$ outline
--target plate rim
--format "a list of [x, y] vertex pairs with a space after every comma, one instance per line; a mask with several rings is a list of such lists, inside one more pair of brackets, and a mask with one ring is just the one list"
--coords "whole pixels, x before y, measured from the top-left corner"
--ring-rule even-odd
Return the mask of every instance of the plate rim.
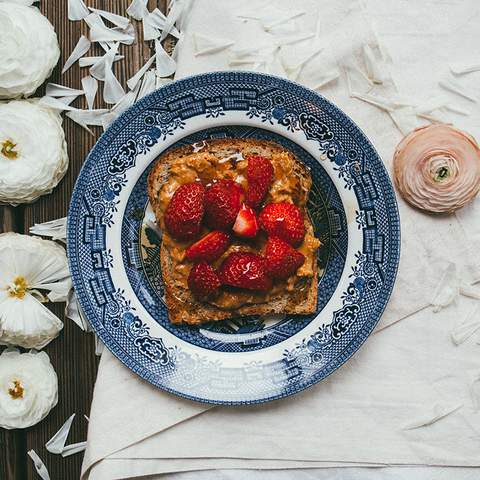
[[[357, 352], [375, 328], [384, 312], [393, 291], [399, 267], [401, 246], [401, 227], [399, 209], [394, 187], [385, 164], [370, 140], [354, 120], [333, 103], [318, 92], [296, 82], [274, 75], [241, 70], [223, 70], [187, 76], [163, 86], [139, 100], [117, 117], [107, 130], [101, 134], [88, 154], [79, 172], [71, 195], [67, 218], [67, 256], [75, 292], [84, 293], [77, 295], [78, 301], [94, 331], [112, 354], [133, 372], [159, 389], [186, 399], [210, 405], [250, 405], [264, 403], [295, 395], [325, 379], [342, 366]], [[74, 249], [76, 233], [76, 206], [81, 198], [81, 190], [87, 168], [90, 168], [91, 159], [104, 144], [127, 124], [131, 117], [142, 112], [150, 103], [151, 98], [157, 95], [159, 91], [176, 93], [183, 90], [182, 85], [204, 79], [212, 76], [221, 78], [226, 84], [232, 75], [237, 81], [246, 80], [251, 76], [281, 83], [287, 90], [294, 87], [296, 91], [301, 91], [305, 100], [319, 103], [329, 107], [329, 113], [342, 120], [342, 127], [369, 148], [378, 159], [381, 173], [385, 177], [390, 188], [384, 192], [396, 216], [390, 222], [392, 258], [390, 281], [384, 290], [370, 316], [376, 315], [375, 321], [360, 330], [340, 355], [309, 377], [295, 384], [294, 390], [284, 390], [272, 396], [246, 400], [218, 400], [207, 398], [202, 398], [175, 390], [167, 385], [160, 384], [149, 370], [135, 362], [128, 363], [129, 356], [115, 343], [104, 342], [103, 328], [97, 328], [96, 322], [91, 322], [88, 303], [83, 301], [84, 295], [88, 295], [83, 289], [83, 283], [76, 278], [81, 277], [78, 266]]]

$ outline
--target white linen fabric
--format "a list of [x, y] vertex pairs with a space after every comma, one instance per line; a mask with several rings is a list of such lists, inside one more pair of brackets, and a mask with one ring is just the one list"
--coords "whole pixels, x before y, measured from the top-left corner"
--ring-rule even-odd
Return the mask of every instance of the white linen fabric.
[[[357, 469], [370, 465], [480, 467], [480, 420], [478, 392], [471, 384], [480, 376], [480, 359], [474, 337], [456, 346], [450, 336], [479, 301], [461, 296], [437, 314], [427, 308], [443, 284], [451, 287], [450, 275], [441, 276], [455, 267], [460, 279], [469, 284], [480, 280], [478, 248], [480, 244], [479, 200], [451, 217], [431, 217], [410, 208], [399, 198], [402, 233], [401, 264], [392, 298], [374, 334], [351, 360], [323, 382], [298, 395], [272, 403], [249, 407], [213, 407], [187, 401], [155, 389], [125, 368], [107, 350], [102, 356], [93, 402], [82, 479], [156, 478], [160, 473], [215, 469], [309, 469], [295, 474], [299, 478], [325, 478], [319, 468], [347, 479], [331, 467], [343, 467], [348, 478], [399, 478], [405, 470], [415, 478], [431, 478], [434, 471], [444, 474], [444, 469], [396, 468], [380, 477], [378, 469]], [[315, 84], [317, 72], [359, 58], [364, 44], [391, 54], [390, 67], [395, 83], [388, 76], [377, 92], [387, 98], [399, 90], [405, 98], [417, 104], [428, 100], [434, 91], [442, 94], [436, 82], [448, 73], [448, 63], [453, 59], [473, 62], [470, 49], [462, 49], [465, 43], [479, 45], [480, 33], [473, 20], [480, 12], [480, 4], [474, 0], [464, 1], [411, 3], [404, 0], [367, 0], [365, 9], [356, 2], [298, 0], [293, 7], [308, 13], [296, 20], [300, 32], [315, 32], [318, 14], [321, 21], [317, 43], [325, 49], [302, 69], [297, 81], [308, 86]], [[235, 41], [235, 49], [270, 39], [256, 21], [241, 21], [237, 15], [246, 11], [260, 11], [266, 2], [259, 0], [195, 0], [183, 27], [185, 36], [177, 52], [177, 78], [201, 72], [229, 69], [229, 48], [210, 55], [196, 56], [192, 34], [201, 33]], [[351, 97], [343, 70], [341, 77], [322, 88], [320, 92], [346, 112], [370, 138], [390, 172], [392, 155], [401, 135], [386, 111]], [[480, 119], [474, 115], [455, 115], [451, 120], [480, 139]], [[226, 470], [204, 478], [257, 478], [249, 471]], [[298, 55], [314, 40], [294, 45], [285, 55]], [[472, 470], [463, 468], [448, 473], [456, 478], [470, 478]], [[274, 7], [291, 12], [291, 1], [277, 0]], [[474, 79], [478, 85], [479, 73], [465, 80], [472, 90]], [[451, 103], [467, 108], [462, 100], [449, 96]], [[193, 478], [193, 474], [178, 474], [178, 480]], [[379, 46], [371, 21], [382, 42]]]

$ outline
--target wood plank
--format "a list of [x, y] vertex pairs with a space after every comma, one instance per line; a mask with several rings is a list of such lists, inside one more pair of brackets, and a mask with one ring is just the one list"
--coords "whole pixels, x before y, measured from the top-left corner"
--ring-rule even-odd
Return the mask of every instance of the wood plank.
[[[59, 456], [49, 454], [44, 447], [45, 443], [72, 413], [77, 413], [68, 443], [86, 440], [87, 423], [83, 418], [83, 414], [88, 414], [91, 402], [98, 361], [94, 354], [94, 344], [93, 335], [83, 333], [73, 322], [67, 321], [64, 329], [59, 338], [53, 341], [45, 350], [49, 355], [59, 377], [59, 404], [43, 422], [26, 432], [24, 451], [34, 448], [47, 465], [52, 479], [72, 479], [79, 478], [83, 455], [77, 455], [64, 459]], [[70, 161], [70, 167], [65, 177], [53, 193], [40, 199], [33, 205], [24, 207], [24, 216], [23, 227], [26, 232], [31, 225], [66, 216], [74, 184], [86, 156], [101, 132], [100, 128], [92, 127], [96, 134], [95, 138], [69, 119], [65, 117], [64, 124]], [[67, 16], [67, 3], [63, 0], [50, 0], [40, 4], [40, 8], [53, 24], [59, 38], [62, 54], [61, 59], [49, 81], [69, 86], [73, 88], [81, 88], [81, 78], [88, 74], [88, 69], [80, 69], [77, 63], [63, 75], [60, 74], [62, 66], [74, 47], [81, 34], [88, 35], [88, 30], [84, 22], [69, 22]], [[143, 42], [141, 23], [131, 20], [140, 36], [133, 46], [120, 45], [120, 53], [125, 55], [125, 60], [114, 64], [115, 73], [122, 84], [135, 73], [152, 54], [151, 46]], [[125, 11], [131, 0], [86, 0], [87, 5], [125, 15]], [[26, 474], [11, 478], [33, 480], [37, 478], [33, 466], [25, 456]], [[166, 1], [149, 0], [149, 10], [158, 6], [165, 8]], [[54, 305], [51, 309], [63, 319], [63, 305]], [[100, 46], [94, 45], [88, 54], [95, 55], [103, 55]], [[73, 105], [82, 108], [86, 108], [85, 98], [79, 98]], [[100, 86], [96, 101], [96, 107], [102, 107]]]

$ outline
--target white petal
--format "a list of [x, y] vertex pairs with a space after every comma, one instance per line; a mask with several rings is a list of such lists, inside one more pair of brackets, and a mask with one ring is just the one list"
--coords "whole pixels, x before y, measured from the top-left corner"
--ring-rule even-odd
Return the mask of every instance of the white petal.
[[446, 267], [434, 292], [430, 304], [434, 307], [432, 311], [437, 312], [446, 306], [452, 303], [458, 293], [458, 286], [457, 267], [455, 263], [449, 262], [447, 267]]
[[102, 126], [102, 116], [108, 113], [110, 111], [107, 109], [97, 109], [95, 110], [77, 110], [65, 113], [68, 117], [77, 123], [83, 126], [83, 125]]
[[67, 103], [56, 98], [48, 96], [44, 96], [39, 100], [39, 104], [45, 107], [60, 111], [66, 111], [64, 110], [71, 111], [76, 110], [76, 107], [72, 107]]
[[144, 41], [149, 41], [154, 40], [160, 37], [161, 33], [158, 29], [151, 25], [152, 24], [148, 21], [147, 17], [145, 17], [142, 22], [143, 31], [143, 35]]
[[73, 89], [69, 87], [57, 84], [52, 83], [48, 83], [46, 87], [46, 95], [52, 97], [64, 97], [73, 96], [77, 97], [84, 94], [84, 90]]
[[402, 108], [397, 108], [393, 111], [390, 111], [389, 114], [391, 118], [399, 130], [403, 135], [406, 135], [418, 127], [418, 121], [414, 111], [412, 107], [404, 107]]
[[127, 18], [107, 11], [98, 9], [91, 7], [88, 8], [93, 12], [96, 13], [102, 17], [120, 28], [125, 29], [129, 26], [130, 22]]
[[262, 22], [265, 30], [267, 31], [271, 31], [280, 26], [297, 18], [306, 14], [306, 12], [304, 11], [297, 11], [295, 12], [289, 13], [279, 18], [274, 19], [270, 21], [264, 21]]
[[87, 103], [89, 109], [92, 111], [98, 87], [98, 81], [94, 78], [89, 75], [82, 78], [81, 81], [83, 89], [84, 90]]
[[173, 28], [175, 23], [179, 20], [185, 6], [185, 2], [176, 0], [173, 4], [167, 16], [162, 32], [160, 39], [162, 42], [170, 33]]
[[142, 68], [138, 70], [138, 72], [127, 81], [127, 86], [132, 90], [136, 87], [138, 83], [146, 72], [154, 62], [156, 57], [152, 56], [143, 66]]
[[[147, 31], [150, 29], [157, 31], [158, 35], [153, 38], [158, 38], [161, 30], [162, 32], [165, 28], [167, 17], [157, 8], [151, 12], [143, 19], [144, 27], [144, 32], [146, 27]], [[180, 38], [180, 33], [176, 27], [172, 26], [170, 32], [171, 35], [177, 38]], [[153, 33], [151, 34], [148, 35], [153, 35]]]
[[95, 355], [97, 356], [101, 356], [104, 350], [104, 345], [102, 341], [100, 339], [96, 333], [95, 336]]
[[75, 454], [82, 452], [86, 450], [87, 442], [86, 441], [82, 442], [81, 442], [65, 446], [65, 447], [62, 453], [62, 457], [66, 457]]
[[148, 1], [149, 0], [133, 0], [129, 6], [126, 10], [126, 13], [130, 16], [137, 20], [141, 20], [148, 14], [148, 10], [146, 6]]
[[370, 94], [362, 94], [354, 92], [351, 92], [350, 95], [352, 97], [377, 107], [378, 108], [387, 112], [391, 112], [395, 110], [396, 106], [392, 102], [385, 98]]
[[194, 33], [193, 37], [195, 45], [195, 56], [215, 53], [223, 50], [234, 44], [234, 42], [227, 40], [203, 35], [199, 33]]
[[[79, 59], [79, 66], [82, 67], [92, 66], [93, 65], [103, 58], [104, 57], [96, 56], [92, 56], [88, 57], [83, 57]], [[114, 62], [124, 59], [124, 55], [115, 55]]]
[[32, 449], [27, 452], [27, 453], [32, 460], [34, 464], [35, 470], [42, 480], [50, 480], [49, 472], [43, 462], [34, 450]]
[[312, 88], [315, 90], [318, 90], [322, 88], [328, 84], [338, 79], [340, 75], [340, 71], [339, 70], [334, 68], [334, 69], [329, 70], [320, 72], [320, 76], [315, 78], [315, 84]]
[[89, 11], [85, 4], [82, 0], [68, 0], [68, 16], [69, 20], [74, 21], [80, 20], [84, 18], [89, 15]]
[[176, 68], [176, 63], [173, 59], [163, 48], [160, 41], [156, 39], [155, 44], [156, 72], [156, 75], [160, 77], [167, 77], [171, 75], [175, 72]]
[[137, 99], [137, 101], [139, 100], [146, 95], [155, 91], [156, 87], [156, 78], [155, 71], [153, 70], [149, 70], [144, 76]]
[[71, 427], [71, 426], [76, 414], [74, 412], [66, 421], [58, 431], [49, 439], [45, 445], [46, 449], [51, 453], [56, 454], [60, 454], [63, 452]]
[[457, 82], [453, 80], [445, 80], [439, 82], [439, 86], [470, 101], [476, 103], [477, 101], [476, 97], [461, 85]]
[[73, 289], [69, 293], [66, 304], [65, 313], [66, 318], [70, 319], [79, 326], [82, 330], [87, 332], [91, 330], [89, 323], [83, 315], [79, 304], [78, 299]]
[[73, 64], [89, 50], [91, 43], [89, 39], [82, 35], [78, 41], [72, 52], [66, 62], [62, 70], [62, 74], [66, 72]]
[[120, 83], [113, 73], [112, 68], [113, 63], [113, 59], [118, 49], [118, 43], [110, 51], [106, 53], [105, 58], [105, 76], [103, 94], [103, 98], [106, 103], [110, 104], [114, 104], [118, 102], [125, 94], [124, 90]]
[[476, 299], [480, 299], [480, 286], [469, 285], [468, 283], [464, 282], [463, 281], [460, 285], [460, 289], [459, 291], [461, 295], [472, 298]]
[[[33, 351], [21, 354], [17, 349], [6, 349], [0, 356], [0, 427], [9, 429], [14, 428], [26, 428], [34, 425], [46, 417], [52, 408], [58, 403], [58, 380], [55, 372], [46, 353]], [[23, 390], [20, 397], [12, 397], [10, 391], [13, 386], [15, 380]]]
[[30, 227], [29, 232], [36, 235], [43, 236], [47, 236], [52, 238], [52, 240], [59, 240], [66, 244], [66, 230], [67, 217], [62, 218], [38, 224], [34, 224], [34, 226]]
[[453, 73], [457, 75], [461, 75], [470, 73], [480, 71], [480, 63], [455, 63], [450, 65], [450, 69]]
[[[130, 45], [134, 43], [136, 36], [136, 31], [133, 25], [129, 24], [127, 28], [123, 29], [119, 27], [115, 27], [111, 30], [113, 30], [126, 35], [130, 38], [127, 40], [122, 41], [121, 43], [128, 45]], [[112, 45], [110, 45], [111, 49]]]
[[105, 26], [95, 24], [91, 27], [89, 35], [91, 42], [120, 42], [124, 43], [133, 42], [134, 38], [130, 35], [114, 28], [109, 28]]
[[296, 35], [292, 35], [282, 38], [277, 39], [276, 42], [278, 46], [285, 46], [305, 41], [314, 37], [314, 34], [300, 34]]

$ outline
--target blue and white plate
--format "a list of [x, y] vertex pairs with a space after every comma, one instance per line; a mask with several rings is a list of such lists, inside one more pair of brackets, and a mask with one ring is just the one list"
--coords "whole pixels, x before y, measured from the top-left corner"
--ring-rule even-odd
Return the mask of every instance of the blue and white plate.
[[[129, 368], [159, 388], [190, 399], [219, 404], [244, 404], [268, 401], [296, 393], [323, 379], [346, 361], [360, 346], [372, 331], [384, 310], [394, 283], [399, 257], [400, 235], [398, 213], [393, 189], [382, 162], [367, 138], [345, 114], [318, 94], [292, 82], [271, 76], [245, 72], [221, 72], [195, 76], [169, 84], [138, 102], [116, 120], [98, 141], [83, 166], [72, 197], [68, 218], [68, 253], [74, 285], [82, 308], [102, 342]], [[319, 256], [318, 306], [316, 314], [301, 316], [256, 316], [203, 324], [196, 327], [170, 325], [165, 305], [159, 258], [160, 235], [147, 199], [146, 178], [157, 157], [166, 150], [186, 144], [201, 143], [204, 139], [229, 137], [272, 139], [292, 151], [311, 169], [313, 185], [307, 207], [317, 235], [323, 243]]]

